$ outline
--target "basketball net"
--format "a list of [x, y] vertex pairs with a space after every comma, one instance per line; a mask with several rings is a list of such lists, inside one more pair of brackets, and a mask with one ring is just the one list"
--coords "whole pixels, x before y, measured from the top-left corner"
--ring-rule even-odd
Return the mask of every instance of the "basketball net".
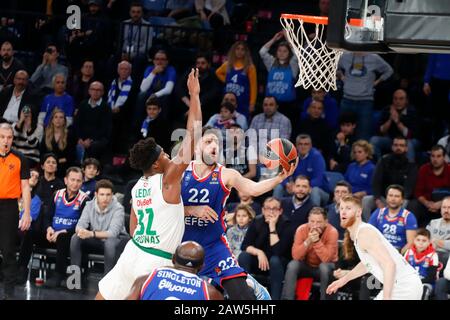
[[[330, 89], [337, 90], [336, 83], [336, 74], [338, 63], [343, 51], [329, 48], [326, 44], [324, 31], [326, 24], [322, 22], [306, 22], [302, 17], [297, 15], [282, 15], [280, 19], [281, 24], [286, 31], [286, 37], [292, 48], [298, 60], [299, 72], [299, 77], [295, 87], [301, 86], [307, 89], [311, 87], [315, 90], [323, 89], [328, 92]], [[306, 23], [310, 23], [315, 24], [315, 34], [308, 35], [304, 27]], [[321, 17], [315, 17], [318, 21]]]

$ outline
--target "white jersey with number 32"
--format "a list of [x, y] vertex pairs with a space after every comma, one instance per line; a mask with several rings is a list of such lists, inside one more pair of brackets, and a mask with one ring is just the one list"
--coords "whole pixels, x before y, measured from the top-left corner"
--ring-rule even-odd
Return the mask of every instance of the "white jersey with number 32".
[[132, 206], [137, 220], [137, 224], [133, 236], [133, 241], [138, 247], [159, 249], [170, 253], [174, 253], [176, 248], [181, 242], [184, 231], [184, 207], [180, 196], [180, 204], [169, 204], [164, 200], [162, 192], [162, 174], [156, 174], [147, 178], [141, 177], [132, 190]]

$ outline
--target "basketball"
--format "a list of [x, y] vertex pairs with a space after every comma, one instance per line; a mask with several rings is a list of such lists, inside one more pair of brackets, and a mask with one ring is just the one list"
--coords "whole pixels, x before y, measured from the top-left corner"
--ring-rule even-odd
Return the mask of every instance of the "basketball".
[[278, 138], [273, 139], [267, 143], [265, 153], [263, 156], [263, 162], [265, 166], [269, 169], [275, 169], [279, 167], [281, 172], [283, 168], [289, 171], [291, 164], [295, 163], [297, 158], [297, 151], [293, 143], [286, 139]]

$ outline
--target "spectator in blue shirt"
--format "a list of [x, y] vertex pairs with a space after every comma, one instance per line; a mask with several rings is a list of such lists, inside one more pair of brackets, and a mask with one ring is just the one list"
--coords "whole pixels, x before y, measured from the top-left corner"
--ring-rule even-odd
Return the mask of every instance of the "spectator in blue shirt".
[[360, 199], [367, 195], [372, 195], [372, 189], [371, 182], [375, 166], [371, 160], [373, 155], [373, 146], [364, 140], [358, 140], [353, 144], [352, 149], [352, 156], [354, 160], [348, 167], [345, 176], [345, 180], [351, 184], [353, 190], [354, 196]]
[[66, 78], [64, 74], [58, 73], [53, 78], [53, 85], [54, 93], [47, 95], [44, 99], [40, 109], [39, 118], [39, 123], [46, 127], [50, 120], [52, 113], [55, 108], [62, 110], [65, 114], [68, 126], [72, 125], [73, 119], [74, 109], [74, 101], [72, 97], [65, 92], [66, 86]]
[[418, 227], [416, 218], [413, 213], [403, 208], [404, 194], [404, 190], [402, 186], [398, 185], [390, 185], [386, 191], [386, 197], [387, 207], [381, 208], [377, 208], [372, 214], [370, 218], [369, 223], [376, 227], [393, 246], [403, 254], [413, 245], [416, 234], [416, 231]]
[[308, 116], [307, 110], [313, 100], [322, 102], [324, 106], [323, 112], [321, 116], [326, 122], [328, 126], [334, 130], [338, 130], [339, 110], [338, 105], [336, 100], [322, 88], [317, 90], [313, 89], [311, 91], [311, 97], [309, 97], [304, 101], [301, 116], [302, 120], [307, 118]]
[[450, 104], [449, 100], [450, 84], [450, 54], [430, 54], [428, 58], [428, 63], [424, 78], [424, 83], [423, 90], [426, 96], [431, 96], [431, 112], [433, 123], [433, 140], [435, 141], [444, 135], [445, 127], [450, 128]]
[[[292, 177], [294, 179], [299, 175], [304, 175], [310, 179], [311, 191], [311, 200], [315, 206], [325, 205], [329, 199], [329, 189], [328, 182], [325, 175], [326, 167], [324, 158], [318, 150], [313, 147], [311, 137], [305, 134], [300, 134], [296, 139], [296, 145], [299, 157], [299, 163]], [[293, 181], [286, 180], [281, 184], [286, 187], [286, 191], [290, 194], [292, 194], [292, 189], [294, 185]]]
[[176, 80], [176, 71], [174, 67], [169, 64], [169, 60], [167, 52], [163, 50], [158, 50], [155, 54], [153, 60], [153, 65], [146, 68], [143, 79], [140, 86], [140, 92], [137, 99], [135, 114], [135, 124], [139, 125], [145, 117], [145, 101], [149, 98], [157, 98], [162, 108], [161, 116], [167, 120], [169, 113], [169, 98], [174, 88]]

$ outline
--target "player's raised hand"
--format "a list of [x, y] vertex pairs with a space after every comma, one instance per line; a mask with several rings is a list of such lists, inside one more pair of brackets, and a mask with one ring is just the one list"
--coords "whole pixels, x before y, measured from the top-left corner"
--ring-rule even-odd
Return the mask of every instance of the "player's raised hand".
[[189, 74], [187, 84], [188, 89], [191, 96], [194, 95], [198, 95], [200, 92], [200, 86], [198, 78], [199, 72], [198, 68], [192, 68], [190, 73]]

